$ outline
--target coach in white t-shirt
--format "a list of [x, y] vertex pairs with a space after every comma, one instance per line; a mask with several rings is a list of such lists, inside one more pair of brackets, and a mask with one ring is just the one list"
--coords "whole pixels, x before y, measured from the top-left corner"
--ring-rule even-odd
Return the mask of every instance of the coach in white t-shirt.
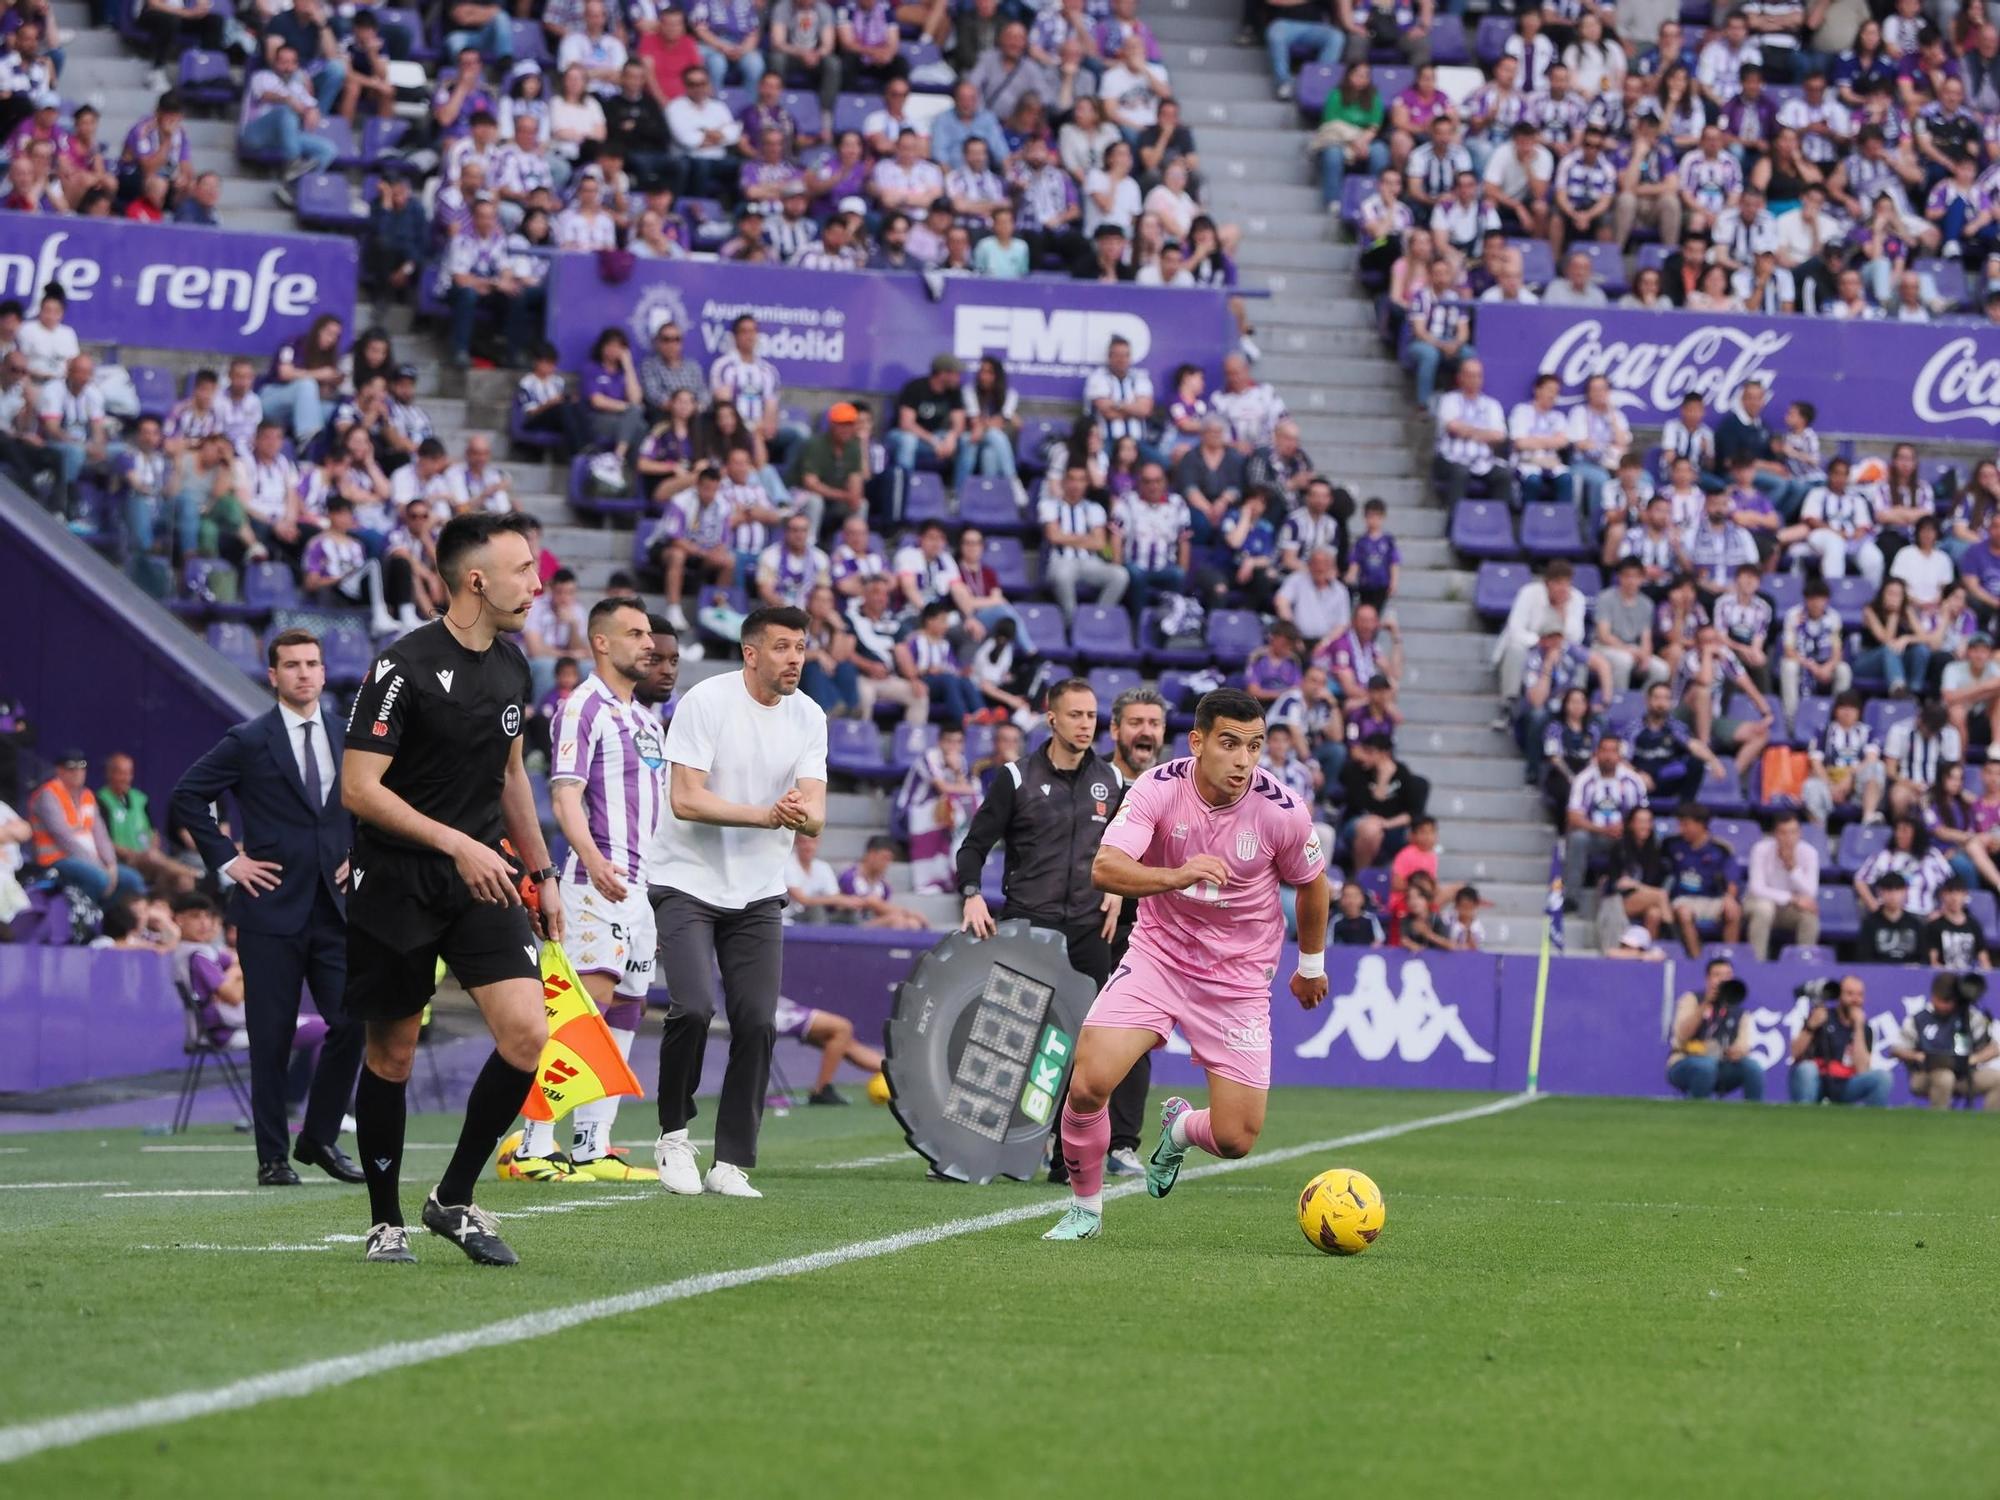
[[[658, 1105], [661, 1133], [654, 1152], [663, 1188], [672, 1193], [762, 1197], [744, 1175], [754, 1164], [774, 1042], [781, 973], [782, 916], [795, 834], [819, 834], [825, 820], [827, 737], [825, 713], [798, 688], [806, 650], [808, 618], [794, 607], [753, 610], [742, 627], [743, 669], [700, 683], [676, 706], [666, 741], [673, 820], [663, 828], [662, 860], [647, 873], [660, 890], [655, 908], [662, 976], [674, 1001], [662, 1035]], [[713, 975], [719, 963], [731, 1046], [716, 1111], [715, 1162], [703, 1179], [688, 1132], [715, 1000]]]

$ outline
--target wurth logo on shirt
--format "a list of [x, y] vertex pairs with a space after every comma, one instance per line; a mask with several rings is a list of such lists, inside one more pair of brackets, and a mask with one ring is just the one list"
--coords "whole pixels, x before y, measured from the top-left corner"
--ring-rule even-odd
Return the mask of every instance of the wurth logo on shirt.
[[[389, 683], [376, 713], [371, 732], [375, 737], [388, 737], [388, 723], [405, 680], [398, 674]], [[384, 668], [394, 666], [391, 662], [385, 661], [380, 665]], [[377, 681], [381, 681], [381, 674], [379, 670]]]

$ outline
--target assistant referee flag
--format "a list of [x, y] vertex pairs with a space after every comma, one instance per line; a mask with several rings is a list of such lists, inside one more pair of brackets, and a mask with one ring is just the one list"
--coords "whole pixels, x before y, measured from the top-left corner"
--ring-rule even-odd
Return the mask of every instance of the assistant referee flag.
[[536, 1087], [531, 1090], [521, 1112], [529, 1119], [546, 1121], [560, 1118], [581, 1105], [615, 1095], [643, 1096], [643, 1089], [621, 1053], [601, 1015], [558, 942], [547, 942], [541, 946], [540, 967], [550, 1034], [537, 1067]]

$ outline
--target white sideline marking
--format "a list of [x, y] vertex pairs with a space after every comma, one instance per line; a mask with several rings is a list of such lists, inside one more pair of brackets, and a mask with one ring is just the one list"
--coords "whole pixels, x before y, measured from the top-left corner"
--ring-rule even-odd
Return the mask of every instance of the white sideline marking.
[[[102, 1193], [101, 1197], [108, 1199], [158, 1199], [251, 1197], [268, 1196], [272, 1190], [265, 1187], [236, 1189], [188, 1189], [120, 1191]], [[303, 1179], [301, 1186], [349, 1186], [325, 1179]], [[76, 1184], [80, 1186], [100, 1186], [103, 1184]]]
[[0, 1190], [22, 1190], [76, 1188], [112, 1188], [128, 1186], [125, 1182], [107, 1181], [43, 1181], [39, 1182], [20, 1182], [0, 1183]]
[[[248, 1153], [255, 1148], [246, 1142], [232, 1145], [207, 1144], [195, 1145], [143, 1145], [138, 1148], [144, 1154], [231, 1154]], [[455, 1149], [454, 1144], [439, 1142], [406, 1143], [403, 1149], [407, 1153], [413, 1151], [447, 1151]]]
[[140, 1244], [132, 1248], [142, 1251], [188, 1251], [254, 1253], [275, 1252], [325, 1252], [333, 1247], [327, 1244], [295, 1244], [229, 1245], [214, 1243], [189, 1242], [169, 1244]]
[[920, 1161], [924, 1160], [911, 1151], [906, 1150], [900, 1152], [876, 1155], [846, 1161], [816, 1164], [817, 1170], [848, 1170], [909, 1161]]
[[24, 1147], [0, 1147], [0, 1155], [27, 1154], [30, 1148]]
[[[223, 1385], [62, 1415], [0, 1428], [0, 1464], [124, 1432], [183, 1422], [281, 1399], [297, 1398], [396, 1370], [434, 1362], [476, 1350], [529, 1342], [573, 1327], [734, 1288], [840, 1267], [1048, 1215], [1067, 1195], [1050, 1194], [988, 1214], [946, 1221], [757, 1266], [700, 1274], [619, 1295], [525, 1314], [465, 1330], [385, 1345], [243, 1378]], [[1213, 1162], [1182, 1172], [1185, 1181], [1281, 1163], [1341, 1148], [1384, 1141], [1421, 1130], [1494, 1116], [1534, 1102], [1538, 1095], [1516, 1094], [1493, 1102], [1238, 1159]], [[1106, 1200], [1143, 1192], [1143, 1182], [1133, 1181], [1105, 1189]]]
[[[364, 1243], [366, 1236], [340, 1233], [329, 1233], [318, 1243], [288, 1244], [228, 1244], [204, 1242], [179, 1242], [164, 1244], [140, 1244], [132, 1247], [140, 1252], [185, 1251], [245, 1253], [296, 1252], [322, 1252], [339, 1245]], [[549, 1205], [535, 1206], [512, 1212], [494, 1214], [495, 1218], [508, 1219], [573, 1212], [578, 1209], [640, 1201], [656, 1195], [648, 1193], [628, 1193]]]

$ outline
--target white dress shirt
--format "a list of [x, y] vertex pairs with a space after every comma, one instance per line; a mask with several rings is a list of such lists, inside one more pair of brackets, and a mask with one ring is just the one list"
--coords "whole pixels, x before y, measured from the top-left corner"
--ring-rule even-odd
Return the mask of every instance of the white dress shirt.
[[279, 712], [302, 784], [310, 786], [311, 779], [307, 772], [305, 752], [308, 741], [301, 731], [309, 725], [311, 729], [310, 743], [317, 762], [322, 800], [333, 792], [336, 774], [325, 723], [319, 714], [317, 704], [306, 714], [300, 714], [286, 704], [280, 703]]

